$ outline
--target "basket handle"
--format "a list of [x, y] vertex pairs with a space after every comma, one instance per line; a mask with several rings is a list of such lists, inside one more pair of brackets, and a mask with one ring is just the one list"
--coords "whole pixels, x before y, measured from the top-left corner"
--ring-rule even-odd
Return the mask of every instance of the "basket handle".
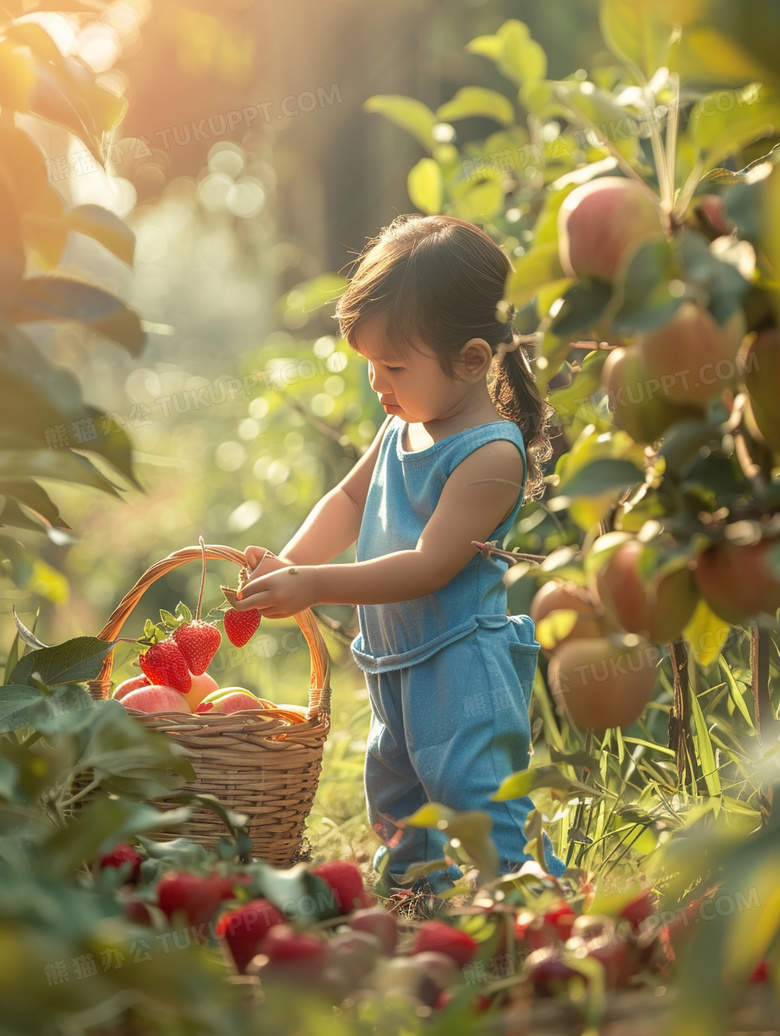
[[[225, 545], [205, 545], [204, 549], [199, 546], [186, 547], [172, 553], [151, 566], [125, 595], [115, 609], [98, 635], [99, 639], [110, 641], [118, 635], [125, 621], [148, 588], [158, 579], [174, 569], [191, 561], [202, 561], [204, 550], [207, 559], [231, 561], [242, 569], [248, 571], [247, 561], [243, 552]], [[326, 712], [330, 707], [330, 658], [314, 615], [310, 608], [292, 616], [300, 627], [310, 649], [311, 669], [309, 692], [309, 706]], [[92, 698], [103, 700], [109, 697], [114, 651], [106, 656], [98, 677], [87, 682]], [[269, 549], [268, 555], [276, 557]]]

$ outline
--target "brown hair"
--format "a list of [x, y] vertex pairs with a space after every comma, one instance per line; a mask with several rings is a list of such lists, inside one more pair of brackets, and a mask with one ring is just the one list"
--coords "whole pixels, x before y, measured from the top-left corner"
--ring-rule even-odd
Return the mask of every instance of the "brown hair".
[[349, 286], [339, 300], [335, 315], [342, 336], [355, 348], [360, 327], [373, 318], [383, 318], [386, 338], [393, 348], [394, 358], [402, 359], [423, 343], [436, 354], [445, 376], [458, 378], [453, 363], [464, 343], [474, 336], [486, 340], [497, 359], [494, 379], [488, 383], [491, 400], [501, 416], [517, 424], [523, 434], [527, 457], [526, 498], [540, 496], [543, 490], [541, 464], [553, 454], [547, 426], [552, 409], [542, 398], [523, 347], [528, 338], [514, 332], [511, 318], [515, 308], [504, 303], [505, 283], [513, 267], [504, 252], [484, 231], [467, 221], [448, 215], [423, 216], [417, 213], [398, 216], [364, 247]]

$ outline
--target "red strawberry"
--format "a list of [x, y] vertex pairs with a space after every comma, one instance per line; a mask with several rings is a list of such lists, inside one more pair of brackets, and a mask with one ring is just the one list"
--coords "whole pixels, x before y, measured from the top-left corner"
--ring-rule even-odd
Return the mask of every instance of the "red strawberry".
[[271, 927], [283, 923], [285, 919], [278, 909], [266, 899], [260, 898], [251, 901], [236, 910], [225, 913], [219, 918], [216, 928], [216, 936], [226, 943], [239, 973], [245, 973], [246, 967], [258, 951], [258, 946]]
[[462, 967], [471, 962], [479, 950], [479, 944], [468, 934], [444, 922], [436, 920], [429, 920], [423, 922], [417, 932], [412, 950], [412, 954], [431, 951], [444, 954], [455, 960], [458, 965]]
[[152, 683], [174, 688], [182, 693], [187, 693], [191, 688], [191, 675], [185, 658], [174, 640], [166, 640], [152, 645], [139, 656], [139, 663], [144, 673]]
[[396, 917], [380, 906], [372, 906], [372, 907], [356, 911], [349, 919], [349, 924], [353, 931], [361, 931], [373, 935], [378, 939], [384, 954], [391, 957], [396, 947], [398, 934]]
[[223, 880], [220, 876], [198, 877], [185, 872], [169, 872], [162, 877], [157, 887], [158, 905], [170, 922], [179, 910], [185, 914], [189, 923], [196, 925], [206, 923], [212, 920], [223, 898]]
[[129, 883], [136, 883], [140, 874], [140, 868], [144, 857], [129, 845], [121, 842], [109, 853], [101, 857], [99, 861], [100, 870], [110, 867], [118, 869], [125, 863], [132, 864], [126, 880]]
[[261, 615], [258, 609], [249, 609], [245, 611], [241, 611], [234, 609], [228, 609], [224, 614], [224, 630], [233, 646], [244, 646], [252, 637], [258, 628], [261, 620]]
[[291, 925], [285, 923], [270, 928], [264, 936], [260, 944], [259, 952], [265, 954], [271, 962], [321, 960], [327, 952], [327, 944], [322, 938], [309, 933], [296, 931]]
[[251, 884], [252, 880], [251, 875], [244, 873], [240, 873], [221, 878], [222, 900], [229, 900], [237, 898], [235, 892], [235, 887], [242, 884], [246, 885]]
[[[489, 1010], [492, 1004], [491, 998], [485, 994], [474, 992], [471, 999], [468, 1003], [466, 1010], [476, 1013], [481, 1013]], [[454, 989], [445, 989], [438, 992], [434, 1007], [437, 1011], [445, 1009], [456, 994]]]
[[177, 627], [172, 634], [173, 639], [184, 657], [187, 667], [192, 674], [199, 675], [205, 672], [220, 646], [221, 642], [221, 634], [214, 626], [201, 620], [196, 619]]
[[652, 918], [656, 911], [657, 901], [651, 891], [646, 890], [628, 903], [619, 913], [619, 917], [630, 922], [633, 932], [637, 933]]
[[762, 983], [771, 979], [771, 970], [769, 962], [766, 958], [762, 958], [756, 965], [749, 978], [749, 983]]
[[146, 926], [153, 926], [153, 921], [152, 916], [146, 903], [140, 900], [129, 900], [124, 905], [124, 914], [127, 919], [133, 923]]
[[311, 873], [325, 880], [333, 888], [334, 898], [334, 907], [340, 915], [348, 914], [355, 908], [363, 908], [365, 905], [363, 881], [359, 868], [353, 862], [337, 860], [322, 863], [311, 869]]
[[565, 902], [543, 914], [534, 915], [532, 911], [522, 910], [516, 917], [514, 932], [516, 940], [523, 940], [531, 950], [537, 950], [549, 945], [565, 942], [572, 935], [572, 928], [577, 916]]

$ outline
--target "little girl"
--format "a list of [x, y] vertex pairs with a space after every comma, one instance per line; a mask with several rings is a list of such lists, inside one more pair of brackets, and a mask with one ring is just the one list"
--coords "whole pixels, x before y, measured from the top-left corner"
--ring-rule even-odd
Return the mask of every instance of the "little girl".
[[[259, 609], [268, 618], [286, 618], [316, 603], [357, 605], [359, 631], [350, 648], [365, 675], [372, 711], [365, 766], [365, 788], [369, 821], [381, 840], [373, 865], [388, 855], [383, 885], [401, 889], [408, 867], [444, 859], [445, 833], [434, 829], [405, 827], [399, 823], [430, 800], [456, 809], [488, 812], [503, 875], [527, 863], [523, 826], [533, 805], [530, 798], [494, 803], [490, 798], [506, 776], [529, 766], [530, 728], [528, 711], [539, 648], [529, 616], [507, 614], [506, 561], [485, 557], [471, 541], [504, 541], [525, 498], [541, 491], [540, 462], [551, 454], [546, 425], [549, 407], [542, 399], [502, 297], [511, 262], [485, 232], [455, 216], [398, 216], [362, 253], [356, 271], [336, 310], [341, 333], [355, 352], [367, 358], [370, 384], [388, 415], [370, 447], [346, 477], [320, 501], [277, 559], [252, 546], [245, 552], [253, 571], [238, 607]], [[441, 892], [462, 874], [453, 866], [429, 874], [422, 887]], [[545, 834], [547, 870], [558, 877], [565, 870]], [[356, 541], [355, 564], [327, 564]]]

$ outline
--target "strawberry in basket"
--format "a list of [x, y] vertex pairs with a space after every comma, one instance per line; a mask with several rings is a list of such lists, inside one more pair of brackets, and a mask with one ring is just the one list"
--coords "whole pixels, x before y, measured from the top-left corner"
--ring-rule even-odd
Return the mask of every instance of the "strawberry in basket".
[[[121, 696], [126, 706], [144, 711], [193, 711], [205, 697], [217, 687], [216, 681], [205, 672], [221, 644], [221, 635], [215, 626], [200, 619], [206, 572], [206, 555], [205, 544], [201, 536], [202, 572], [196, 611], [194, 618], [189, 608], [180, 601], [175, 614], [162, 609], [160, 625], [156, 625], [147, 619], [140, 643], [148, 646], [139, 656], [139, 664], [149, 686], [141, 686]], [[173, 691], [181, 695], [181, 700], [177, 700]]]
[[200, 543], [203, 554], [201, 579], [195, 617], [183, 603], [179, 604], [176, 615], [166, 612], [161, 612], [161, 616], [167, 628], [172, 630], [171, 636], [182, 655], [190, 673], [194, 675], [204, 674], [221, 645], [221, 634], [215, 626], [200, 619], [206, 572], [206, 556], [204, 539], [200, 536]]

